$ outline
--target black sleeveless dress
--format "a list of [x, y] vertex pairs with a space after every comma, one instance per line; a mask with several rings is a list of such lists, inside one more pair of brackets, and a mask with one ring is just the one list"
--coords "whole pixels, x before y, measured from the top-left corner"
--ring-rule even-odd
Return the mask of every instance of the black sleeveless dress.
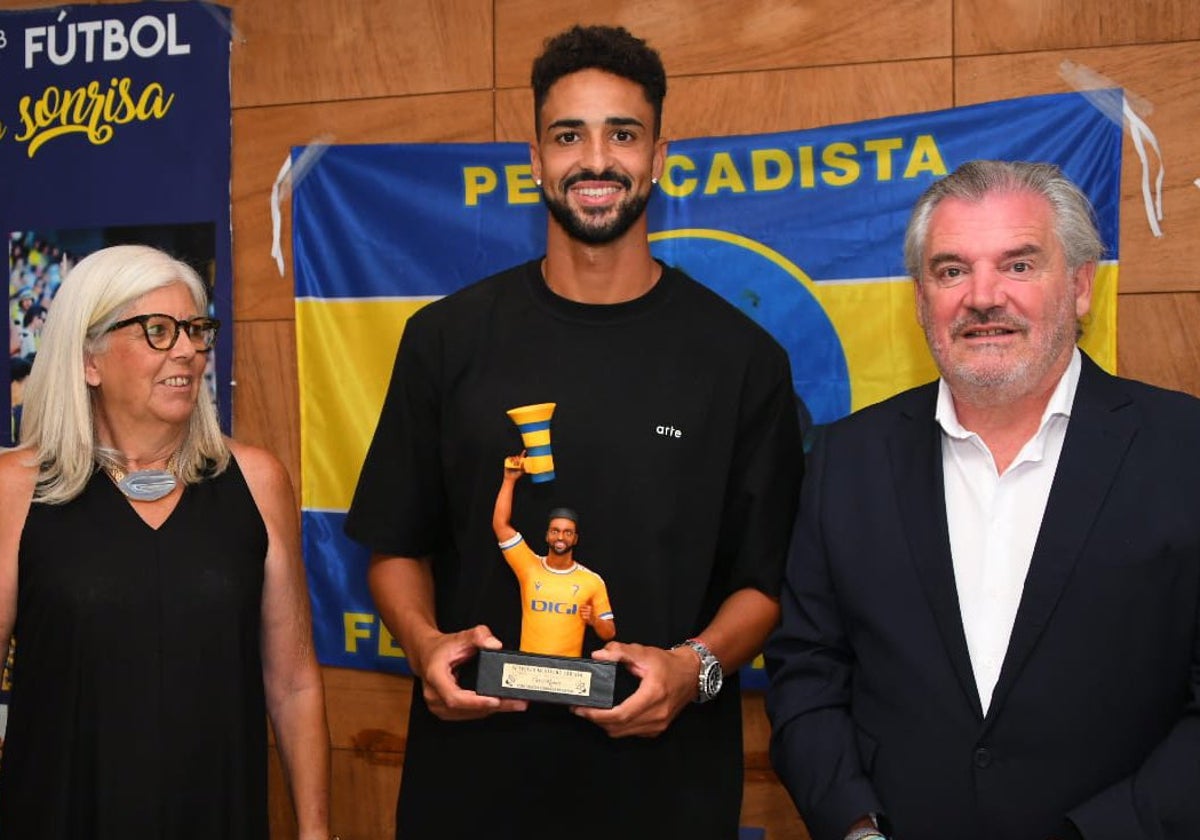
[[65, 505], [32, 504], [21, 538], [15, 668], [7, 733], [0, 769], [0, 838], [126, 840], [267, 838], [266, 725], [260, 649], [260, 608], [267, 541], [265, 526], [237, 464], [233, 462], [221, 476], [186, 488], [170, 518], [156, 531], [146, 524], [104, 473], [97, 472], [79, 497]]

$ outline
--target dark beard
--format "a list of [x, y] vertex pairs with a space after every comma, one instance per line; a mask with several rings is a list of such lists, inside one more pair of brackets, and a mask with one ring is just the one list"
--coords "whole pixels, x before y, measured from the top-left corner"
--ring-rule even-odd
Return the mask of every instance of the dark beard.
[[[571, 238], [588, 245], [604, 245], [620, 239], [641, 217], [647, 208], [649, 195], [633, 195], [618, 205], [617, 212], [610, 221], [599, 226], [586, 224], [587, 212], [581, 218], [566, 203], [550, 196], [543, 187], [543, 199], [550, 214]], [[599, 176], [586, 172], [578, 173], [565, 181], [563, 185], [564, 195], [571, 185], [583, 180], [610, 181], [621, 184], [627, 188], [632, 184], [628, 178], [607, 171]]]

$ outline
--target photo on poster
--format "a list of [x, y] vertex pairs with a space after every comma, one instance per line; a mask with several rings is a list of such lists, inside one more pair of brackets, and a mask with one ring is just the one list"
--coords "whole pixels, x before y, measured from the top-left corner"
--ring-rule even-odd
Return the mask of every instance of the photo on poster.
[[[54, 297], [73, 266], [89, 254], [104, 247], [123, 244], [143, 244], [155, 247], [190, 265], [205, 283], [209, 302], [206, 316], [217, 317], [214, 294], [216, 272], [215, 227], [212, 223], [166, 225], [11, 231], [8, 235], [9, 307], [8, 331], [11, 402], [11, 441], [19, 444], [24, 384], [34, 364], [44, 325], [52, 315]], [[217, 401], [217, 351], [215, 347], [207, 356], [205, 376], [207, 398]]]

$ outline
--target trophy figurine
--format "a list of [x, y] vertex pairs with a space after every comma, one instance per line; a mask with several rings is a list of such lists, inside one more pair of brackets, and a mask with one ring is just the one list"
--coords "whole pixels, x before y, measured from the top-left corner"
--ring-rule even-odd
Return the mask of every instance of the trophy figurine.
[[493, 511], [493, 529], [505, 559], [519, 581], [522, 605], [520, 650], [480, 651], [477, 691], [487, 695], [608, 708], [613, 705], [617, 665], [581, 657], [585, 632], [589, 626], [605, 642], [615, 637], [616, 628], [604, 579], [574, 559], [574, 551], [579, 539], [578, 515], [569, 508], [559, 507], [549, 511], [546, 556], [537, 555], [510, 522], [515, 484], [521, 477], [544, 464], [522, 454], [504, 459], [504, 473]]

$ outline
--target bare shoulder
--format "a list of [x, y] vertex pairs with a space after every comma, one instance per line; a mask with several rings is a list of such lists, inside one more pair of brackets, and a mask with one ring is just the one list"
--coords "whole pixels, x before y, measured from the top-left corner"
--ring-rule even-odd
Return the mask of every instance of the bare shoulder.
[[293, 490], [289, 476], [282, 462], [274, 455], [265, 449], [228, 439], [227, 443], [260, 509], [273, 504], [294, 504]]
[[266, 449], [227, 438], [228, 445], [242, 472], [246, 476], [248, 483], [254, 481], [272, 483], [281, 482], [290, 482], [286, 469], [278, 458]]
[[12, 498], [9, 494], [32, 496], [37, 477], [36, 459], [33, 453], [25, 449], [0, 449], [0, 492], [6, 500]]
[[0, 450], [0, 521], [5, 521], [10, 516], [15, 516], [18, 522], [23, 523], [35, 488], [38, 473], [34, 456], [29, 450], [22, 449]]

